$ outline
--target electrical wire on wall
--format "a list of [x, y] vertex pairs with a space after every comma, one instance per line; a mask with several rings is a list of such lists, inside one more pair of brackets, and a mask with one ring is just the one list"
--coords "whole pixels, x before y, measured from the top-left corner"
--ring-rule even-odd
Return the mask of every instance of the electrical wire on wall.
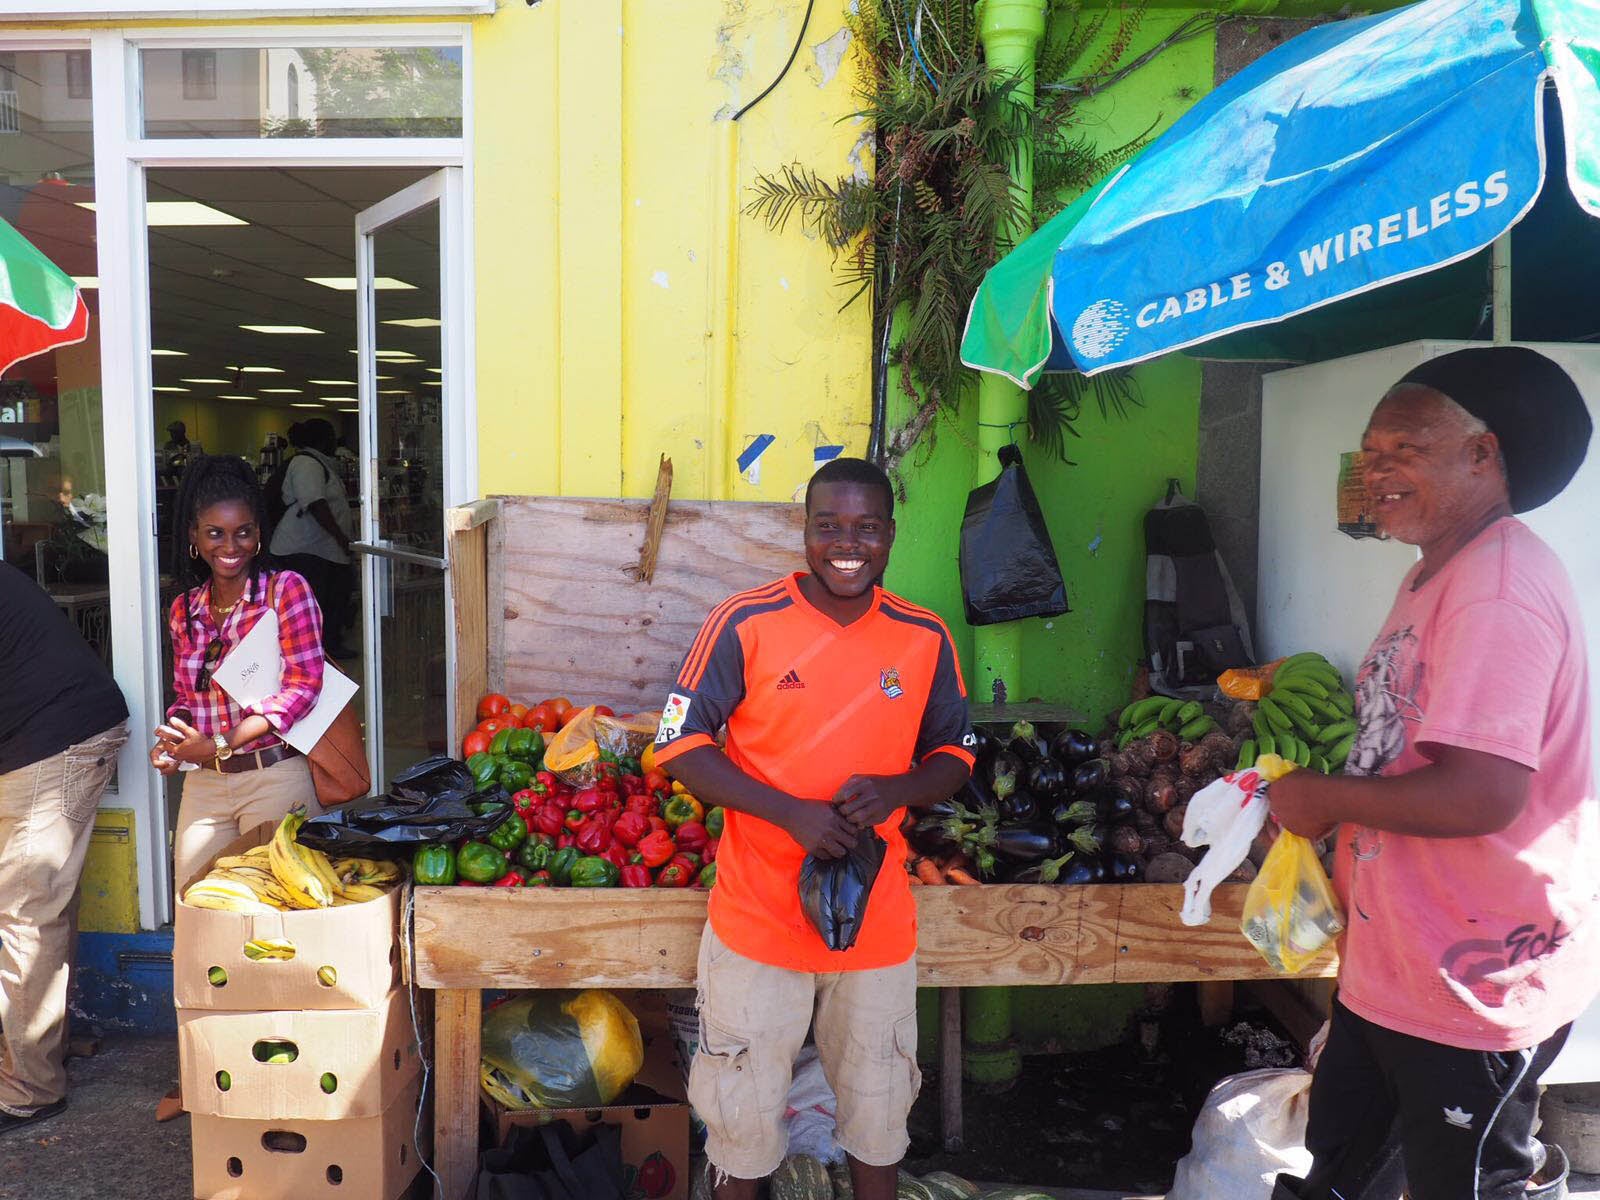
[[731, 119], [736, 122], [767, 98], [781, 83], [792, 67], [804, 42], [805, 37], [814, 8], [815, 0], [808, 0], [797, 37], [788, 59], [781, 70], [769, 85], [751, 101], [736, 111]]

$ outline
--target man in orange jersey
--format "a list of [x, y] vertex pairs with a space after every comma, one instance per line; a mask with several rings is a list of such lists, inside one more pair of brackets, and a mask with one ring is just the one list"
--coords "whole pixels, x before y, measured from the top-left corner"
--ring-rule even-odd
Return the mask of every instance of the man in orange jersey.
[[[847, 1152], [856, 1200], [892, 1200], [898, 1167], [908, 1145], [907, 1117], [921, 1081], [916, 1059], [916, 912], [905, 870], [904, 812], [952, 796], [969, 777], [974, 743], [957, 656], [940, 618], [883, 590], [879, 585], [895, 535], [892, 489], [884, 472], [861, 459], [835, 459], [816, 471], [807, 488], [805, 550], [809, 570], [733, 596], [712, 612], [686, 657], [656, 737], [656, 759], [702, 800], [729, 810], [698, 965], [701, 1035], [688, 1097], [707, 1126], [707, 1153], [717, 1173], [719, 1200], [749, 1200], [786, 1154], [784, 1115], [793, 1062], [814, 1022], [818, 1053], [837, 1098], [838, 1141]], [[888, 846], [854, 947], [829, 951], [802, 911], [797, 883], [804, 856], [838, 857], [873, 828]], [[726, 723], [726, 750], [713, 740]]]

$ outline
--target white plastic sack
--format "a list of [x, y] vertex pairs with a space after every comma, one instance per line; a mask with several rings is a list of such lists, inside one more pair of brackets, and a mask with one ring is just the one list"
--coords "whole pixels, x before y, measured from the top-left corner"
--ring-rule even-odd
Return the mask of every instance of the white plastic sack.
[[1165, 1200], [1269, 1200], [1276, 1176], [1283, 1171], [1303, 1178], [1310, 1170], [1312, 1159], [1304, 1144], [1312, 1074], [1297, 1068], [1253, 1070], [1224, 1078], [1211, 1091], [1194, 1126], [1191, 1151], [1178, 1163], [1173, 1186]]
[[1252, 769], [1230, 774], [1216, 780], [1191, 797], [1184, 814], [1182, 841], [1191, 847], [1210, 846], [1185, 881], [1181, 921], [1188, 926], [1204, 925], [1211, 917], [1211, 893], [1244, 861], [1269, 812], [1264, 781], [1259, 773]]

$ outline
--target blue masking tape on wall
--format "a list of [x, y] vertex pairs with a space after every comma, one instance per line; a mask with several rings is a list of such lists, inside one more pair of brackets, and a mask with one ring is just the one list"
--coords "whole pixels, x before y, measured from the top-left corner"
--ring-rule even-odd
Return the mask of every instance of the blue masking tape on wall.
[[738, 468], [741, 473], [747, 471], [775, 441], [775, 436], [770, 434], [764, 434], [756, 436], [738, 457]]

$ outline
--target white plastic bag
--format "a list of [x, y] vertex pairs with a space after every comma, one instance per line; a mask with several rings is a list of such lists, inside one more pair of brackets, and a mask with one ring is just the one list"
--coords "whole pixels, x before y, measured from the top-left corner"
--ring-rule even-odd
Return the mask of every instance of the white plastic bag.
[[1181, 840], [1190, 847], [1210, 846], [1184, 883], [1185, 897], [1180, 916], [1185, 926], [1205, 925], [1211, 917], [1211, 892], [1240, 866], [1268, 816], [1267, 786], [1293, 767], [1277, 755], [1264, 755], [1250, 768], [1223, 776], [1196, 793], [1186, 806]]
[[1168, 1200], [1268, 1200], [1279, 1172], [1304, 1177], [1310, 1170], [1312, 1159], [1304, 1144], [1312, 1076], [1307, 1070], [1275, 1068], [1240, 1073], [1220, 1080], [1210, 1093], [1194, 1126], [1191, 1151], [1179, 1162]]

